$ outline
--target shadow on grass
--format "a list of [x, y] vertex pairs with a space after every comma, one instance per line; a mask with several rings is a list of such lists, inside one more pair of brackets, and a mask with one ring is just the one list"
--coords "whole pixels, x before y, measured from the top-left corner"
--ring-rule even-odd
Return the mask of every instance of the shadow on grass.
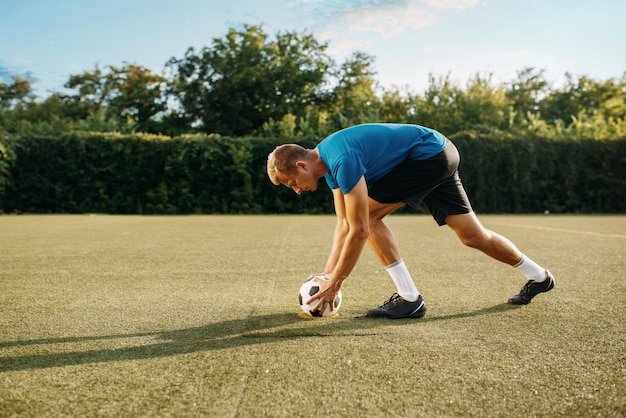
[[[206, 351], [227, 349], [279, 340], [315, 337], [368, 336], [384, 333], [384, 328], [404, 324], [408, 322], [417, 323], [415, 319], [395, 320], [362, 317], [352, 318], [340, 318], [303, 319], [294, 313], [275, 313], [264, 315], [251, 315], [246, 318], [219, 322], [204, 326], [168, 331], [77, 337], [41, 339], [20, 341], [0, 342], [0, 349], [12, 349], [19, 348], [35, 352], [55, 350], [55, 345], [59, 345], [59, 353], [34, 354], [0, 357], [0, 372], [50, 368], [77, 365], [159, 358]], [[497, 313], [512, 309], [510, 305], [505, 304], [459, 314], [429, 317], [417, 321], [421, 322], [458, 319]], [[116, 340], [120, 340], [118, 347], [67, 351], [68, 346]], [[141, 338], [147, 341], [133, 343], [132, 338]], [[45, 346], [44, 350], [38, 349], [34, 346]]]
[[445, 315], [433, 317], [426, 316], [422, 321], [426, 322], [444, 320], [467, 318], [491, 314], [494, 314], [518, 309], [522, 306], [503, 303], [494, 306], [473, 311], [469, 312], [463, 312], [455, 314]]

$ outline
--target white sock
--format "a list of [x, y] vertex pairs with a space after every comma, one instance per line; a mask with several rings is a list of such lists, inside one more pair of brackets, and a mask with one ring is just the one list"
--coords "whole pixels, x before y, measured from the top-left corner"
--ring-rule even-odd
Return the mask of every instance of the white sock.
[[540, 282], [544, 281], [547, 277], [545, 269], [524, 255], [523, 255], [521, 261], [517, 264], [514, 267], [523, 273], [528, 279], [536, 282]]
[[400, 296], [406, 300], [411, 301], [417, 300], [420, 294], [415, 285], [405, 264], [401, 258], [400, 260], [390, 265], [385, 267], [397, 288], [397, 291]]

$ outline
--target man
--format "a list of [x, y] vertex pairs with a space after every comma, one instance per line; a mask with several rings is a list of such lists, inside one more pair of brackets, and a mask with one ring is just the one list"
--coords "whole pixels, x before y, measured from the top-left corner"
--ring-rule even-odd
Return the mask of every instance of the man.
[[315, 308], [322, 310], [333, 302], [335, 296], [354, 267], [366, 242], [386, 269], [397, 288], [397, 293], [381, 306], [368, 310], [367, 316], [394, 318], [422, 318], [426, 312], [426, 305], [401, 257], [398, 244], [392, 232], [383, 221], [386, 216], [404, 205], [415, 206], [423, 200], [439, 225], [448, 225], [457, 235], [464, 245], [480, 250], [495, 259], [515, 267], [527, 277], [528, 281], [518, 294], [509, 298], [509, 303], [517, 305], [528, 304], [537, 294], [551, 290], [554, 286], [554, 278], [551, 273], [527, 257], [508, 239], [483, 227], [474, 213], [458, 173], [460, 158], [455, 145], [437, 131], [417, 125], [391, 124], [363, 124], [344, 129], [329, 135], [313, 149], [307, 149], [295, 144], [281, 145], [268, 155], [267, 170], [271, 181], [276, 185], [283, 184], [298, 193], [317, 190], [319, 178], [324, 177], [332, 191], [337, 221], [331, 251], [324, 271], [331, 281], [320, 283], [321, 289], [310, 301], [319, 300]]

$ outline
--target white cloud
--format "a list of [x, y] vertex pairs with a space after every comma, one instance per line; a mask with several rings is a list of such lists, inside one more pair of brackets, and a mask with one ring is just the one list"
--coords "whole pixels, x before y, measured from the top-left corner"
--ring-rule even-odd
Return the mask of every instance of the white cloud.
[[[367, 49], [371, 45], [371, 41], [363, 39], [359, 40], [344, 37], [340, 38], [335, 37], [329, 45], [327, 52], [330, 55], [334, 57], [342, 57], [346, 56], [355, 51]], [[331, 37], [327, 38], [331, 40]]]
[[425, 4], [431, 7], [441, 9], [465, 9], [473, 7], [479, 4], [479, 0], [424, 0]]
[[298, 0], [297, 13], [307, 17], [310, 24], [318, 38], [329, 42], [328, 53], [337, 59], [357, 50], [370, 51], [378, 47], [381, 42], [397, 37], [404, 33], [408, 33], [439, 24], [448, 10], [458, 10], [470, 8], [480, 4], [485, 4], [485, 0], [326, 0]]
[[341, 2], [334, 0], [300, 0], [300, 4], [315, 21], [313, 25], [321, 37], [327, 39], [334, 39], [351, 34], [376, 34], [385, 39], [391, 38], [397, 34], [434, 25], [440, 21], [440, 17], [448, 10], [462, 10], [471, 8], [481, 4], [486, 6], [486, 0], [350, 0]]
[[414, 6], [410, 5], [391, 4], [386, 6], [376, 7], [367, 7], [356, 11], [354, 15], [355, 20], [350, 26], [352, 30], [359, 31], [372, 31], [377, 33], [385, 38], [389, 38], [398, 33], [431, 25], [437, 22], [437, 17], [423, 9], [419, 9]]
[[396, 34], [409, 30], [413, 30], [435, 24], [438, 20], [436, 15], [433, 14], [426, 9], [419, 8], [411, 4], [399, 3], [390, 3], [372, 6], [365, 6], [343, 11], [342, 13], [335, 18], [335, 22], [331, 27], [327, 27], [320, 35], [325, 38], [334, 38], [345, 33], [375, 33], [386, 39], [393, 37]]

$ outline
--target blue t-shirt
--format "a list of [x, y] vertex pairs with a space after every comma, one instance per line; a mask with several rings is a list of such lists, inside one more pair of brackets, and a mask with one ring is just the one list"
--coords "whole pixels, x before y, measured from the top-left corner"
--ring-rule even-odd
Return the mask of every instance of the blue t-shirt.
[[317, 148], [324, 164], [329, 168], [329, 172], [324, 176], [328, 185], [332, 189], [340, 188], [344, 194], [349, 193], [363, 175], [368, 185], [382, 177], [406, 159], [423, 160], [438, 154], [445, 148], [446, 138], [440, 133], [434, 130], [417, 125], [399, 124], [364, 124], [347, 128], [331, 134], [318, 144]]

